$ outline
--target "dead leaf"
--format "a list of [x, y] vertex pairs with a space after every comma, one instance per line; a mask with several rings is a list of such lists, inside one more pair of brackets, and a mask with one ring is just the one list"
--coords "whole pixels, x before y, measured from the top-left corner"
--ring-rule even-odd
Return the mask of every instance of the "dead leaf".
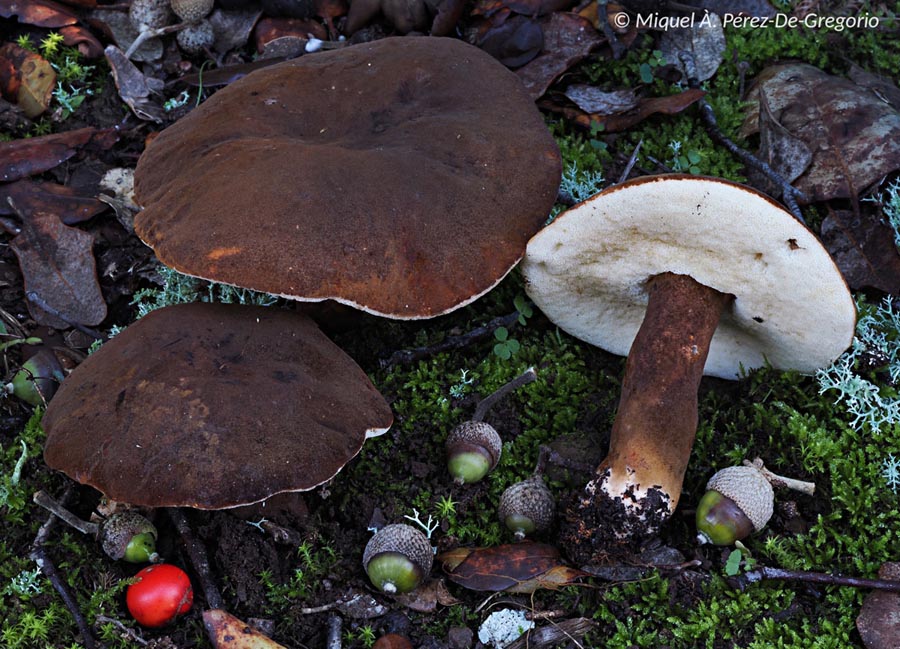
[[56, 81], [56, 74], [49, 62], [38, 54], [25, 49], [13, 43], [6, 43], [0, 47], [0, 91], [5, 98], [19, 106], [27, 117], [33, 119], [45, 111], [51, 100]]
[[125, 55], [123, 51], [114, 45], [110, 45], [106, 48], [104, 53], [109, 64], [119, 95], [137, 117], [143, 120], [159, 123], [163, 122], [164, 111], [159, 102], [150, 99], [151, 94], [159, 92], [162, 88], [161, 82], [145, 76]]
[[[88, 13], [88, 19], [92, 27], [107, 33], [108, 38], [124, 51], [128, 49], [137, 38], [140, 32], [132, 23], [127, 12], [99, 8]], [[161, 38], [148, 38], [131, 55], [131, 60], [141, 62], [158, 61], [163, 55], [164, 47]]]
[[[666, 30], [661, 37], [659, 47], [668, 63], [685, 72], [690, 72], [697, 81], [709, 80], [716, 72], [723, 59], [726, 48], [726, 41], [721, 21], [717, 14], [711, 13], [704, 16], [704, 20], [696, 20], [693, 26]], [[689, 55], [693, 65], [693, 71], [684, 71], [683, 58], [685, 54]]]
[[471, 590], [482, 591], [505, 591], [521, 593], [530, 593], [539, 588], [557, 588], [563, 585], [570, 585], [576, 579], [587, 574], [561, 564], [558, 549], [549, 545], [526, 541], [520, 543], [473, 549], [458, 549], [441, 554], [438, 558], [451, 581]]
[[350, 6], [345, 26], [346, 34], [351, 35], [371, 22], [380, 13], [401, 35], [416, 31], [423, 32], [430, 31], [432, 36], [445, 36], [452, 32], [461, 15], [465, 5], [463, 0], [437, 0], [433, 2], [425, 0], [354, 0]]
[[323, 40], [327, 39], [327, 33], [323, 24], [311, 19], [283, 18], [266, 18], [259, 20], [254, 31], [257, 51], [263, 52], [267, 43], [283, 37], [296, 37], [304, 39], [304, 42], [311, 37]]
[[579, 126], [589, 130], [593, 124], [598, 124], [604, 132], [619, 132], [627, 129], [656, 113], [665, 114], [677, 114], [692, 105], [704, 96], [705, 92], [699, 89], [689, 89], [683, 92], [673, 95], [662, 97], [641, 98], [636, 108], [625, 113], [608, 115], [598, 114], [589, 114], [572, 107], [562, 106], [550, 101], [539, 101], [538, 106], [562, 114]]
[[27, 300], [28, 309], [35, 321], [43, 325], [61, 329], [70, 327], [72, 322], [90, 326], [99, 324], [106, 316], [107, 309], [96, 275], [96, 265], [93, 255], [93, 236], [78, 229], [64, 225], [54, 214], [42, 211], [26, 212], [17, 206], [13, 206], [21, 220], [21, 230], [8, 244], [17, 256], [24, 280], [26, 294], [33, 293], [60, 316], [51, 313], [31, 299]]
[[837, 198], [856, 198], [864, 189], [900, 167], [900, 114], [876, 95], [846, 79], [830, 75], [812, 66], [804, 64], [785, 64], [766, 68], [756, 79], [749, 95], [754, 107], [748, 114], [741, 131], [742, 135], [754, 134], [759, 128], [759, 92], [764, 91], [772, 116], [790, 133], [804, 142], [812, 154], [812, 161], [806, 172], [796, 180], [795, 186], [809, 197], [810, 203]]
[[555, 12], [543, 26], [544, 46], [542, 52], [534, 59], [516, 71], [532, 98], [536, 99], [543, 95], [549, 87], [558, 77], [572, 66], [586, 57], [595, 49], [604, 43], [605, 39], [599, 34], [589, 20], [573, 13], [565, 12]]
[[223, 54], [246, 45], [261, 14], [261, 11], [245, 10], [225, 10], [217, 8], [207, 17], [213, 27], [215, 38], [213, 46], [213, 51]]
[[861, 213], [857, 215], [848, 210], [836, 210], [829, 208], [829, 213], [822, 223], [820, 233], [823, 242], [852, 290], [869, 287], [895, 295], [900, 293], [900, 254], [895, 244], [892, 229], [880, 219], [872, 203], [859, 203]]
[[48, 182], [34, 182], [25, 178], [16, 182], [0, 185], [0, 215], [14, 215], [7, 199], [12, 198], [15, 205], [21, 210], [27, 213], [41, 211], [55, 214], [65, 225], [73, 225], [87, 220], [107, 209], [103, 203], [92, 197], [79, 196], [75, 191], [65, 186]]
[[49, 28], [57, 28], [69, 25], [75, 25], [78, 21], [78, 17], [71, 9], [50, 0], [0, 0], [0, 17], [7, 18], [17, 16], [18, 22], [35, 26]]
[[579, 109], [587, 113], [593, 113], [607, 115], [619, 114], [637, 108], [639, 104], [639, 100], [634, 89], [625, 89], [610, 91], [604, 91], [597, 87], [583, 84], [573, 84], [566, 89], [564, 94], [577, 105]]
[[118, 130], [114, 128], [104, 129], [85, 128], [44, 136], [0, 143], [0, 181], [9, 182], [50, 170], [72, 157], [82, 148], [108, 149], [119, 140]]
[[516, 14], [506, 9], [487, 18], [479, 25], [476, 34], [475, 45], [488, 53], [509, 68], [518, 68], [532, 60], [542, 51], [544, 44], [544, 37], [542, 25], [537, 19]]
[[[898, 649], [900, 645], [900, 601], [900, 594], [881, 590], [877, 590], [870, 593], [864, 601], [856, 621], [856, 625], [864, 644], [867, 649]], [[892, 562], [887, 562], [880, 567], [878, 574], [880, 579], [900, 580], [900, 563]]]
[[573, 4], [571, 0], [479, 0], [472, 9], [471, 15], [489, 16], [504, 9], [526, 16], [542, 16], [567, 9]]
[[[772, 114], [765, 91], [759, 94], [760, 107], [759, 118], [761, 124], [758, 157], [765, 162], [790, 184], [808, 168], [812, 160], [812, 153], [804, 142], [790, 133]], [[752, 185], [777, 198], [781, 196], [783, 188], [780, 184], [773, 182], [769, 176], [752, 168], [747, 171]]]
[[701, 10], [705, 9], [715, 13], [720, 16], [726, 13], [743, 15], [747, 16], [770, 17], [774, 16], [779, 12], [766, 0], [696, 0], [690, 4]]
[[85, 58], [92, 59], [100, 58], [103, 54], [103, 46], [91, 32], [84, 27], [77, 25], [62, 27], [59, 31], [64, 37], [64, 44], [68, 46], [74, 46]]
[[873, 74], [867, 71], [852, 62], [848, 74], [851, 80], [858, 85], [871, 91], [880, 99], [891, 106], [896, 110], [900, 110], [900, 89], [892, 79]]
[[279, 644], [244, 622], [224, 610], [219, 609], [205, 610], [202, 615], [208, 636], [215, 649], [286, 649], [283, 645]]
[[414, 590], [408, 593], [395, 595], [394, 599], [399, 603], [414, 611], [421, 612], [431, 612], [437, 609], [437, 605], [450, 606], [460, 603], [450, 594], [443, 579], [431, 579], [422, 584]]

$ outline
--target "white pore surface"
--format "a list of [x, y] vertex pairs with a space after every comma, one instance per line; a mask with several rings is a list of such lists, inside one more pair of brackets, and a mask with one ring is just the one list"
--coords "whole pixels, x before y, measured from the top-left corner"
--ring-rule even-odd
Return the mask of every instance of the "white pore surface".
[[528, 295], [553, 322], [572, 335], [618, 355], [627, 355], [645, 313], [647, 301], [646, 281], [663, 271], [689, 275], [702, 284], [736, 296], [714, 335], [704, 373], [734, 380], [742, 371], [765, 365], [811, 373], [831, 363], [853, 340], [856, 306], [839, 270], [813, 233], [765, 195], [725, 181], [701, 177], [657, 176], [636, 180], [609, 189], [569, 209], [530, 240], [522, 265]]

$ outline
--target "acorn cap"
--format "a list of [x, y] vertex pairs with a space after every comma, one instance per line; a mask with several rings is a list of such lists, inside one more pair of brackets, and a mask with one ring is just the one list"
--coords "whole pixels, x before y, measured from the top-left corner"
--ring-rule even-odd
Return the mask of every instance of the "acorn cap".
[[732, 500], [753, 524], [755, 532], [761, 530], [773, 515], [774, 491], [768, 479], [757, 469], [752, 466], [731, 466], [723, 469], [714, 474], [707, 484], [705, 489], [715, 491]]
[[176, 41], [180, 49], [187, 54], [193, 55], [198, 54], [206, 48], [211, 48], [215, 41], [215, 34], [211, 23], [207, 20], [202, 20], [178, 32], [176, 37]]
[[183, 22], [194, 22], [200, 20], [212, 11], [214, 0], [168, 0], [172, 10]]
[[170, 6], [167, 0], [134, 0], [129, 8], [129, 19], [133, 26], [139, 31], [146, 29], [157, 29], [165, 26], [169, 24], [171, 16]]
[[502, 448], [502, 441], [495, 428], [485, 422], [477, 421], [466, 421], [453, 428], [447, 437], [446, 444], [448, 451], [453, 447], [465, 448], [478, 447], [483, 448], [491, 457], [491, 469], [495, 468], [501, 456]]
[[114, 514], [104, 520], [99, 531], [99, 538], [103, 551], [111, 558], [115, 560], [121, 559], [125, 556], [128, 544], [134, 536], [141, 534], [151, 534], [154, 540], [158, 537], [157, 530], [147, 518], [136, 511], [126, 510]]
[[510, 486], [502, 494], [498, 508], [501, 521], [505, 522], [511, 516], [528, 517], [534, 524], [535, 530], [542, 530], [547, 528], [552, 524], [555, 512], [555, 499], [541, 477], [534, 476]]
[[395, 553], [402, 554], [422, 570], [423, 575], [427, 575], [431, 570], [434, 554], [430, 541], [421, 531], [409, 525], [400, 523], [388, 525], [381, 529], [369, 540], [364, 551], [363, 560], [363, 565], [367, 566], [374, 557], [384, 553]]

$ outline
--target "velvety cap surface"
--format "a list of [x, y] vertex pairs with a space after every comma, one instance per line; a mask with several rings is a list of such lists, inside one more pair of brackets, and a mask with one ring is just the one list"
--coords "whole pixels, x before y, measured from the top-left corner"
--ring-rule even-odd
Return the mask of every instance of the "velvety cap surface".
[[111, 499], [147, 506], [186, 506], [204, 509], [218, 509], [261, 501], [279, 492], [308, 490], [330, 479], [359, 452], [365, 438], [386, 432], [392, 422], [392, 411], [359, 366], [323, 334], [308, 317], [274, 308], [197, 303], [166, 307], [152, 312], [111, 339], [67, 377], [50, 403], [42, 421], [47, 434], [44, 456], [47, 464], [79, 482], [93, 486]]
[[405, 319], [436, 316], [473, 301], [500, 281], [523, 255], [527, 241], [545, 222], [557, 194], [561, 170], [558, 148], [518, 77], [481, 50], [453, 38], [392, 38], [309, 55], [253, 73], [223, 89], [157, 137], [144, 152], [136, 169], [136, 195], [144, 210], [136, 217], [135, 230], [165, 264], [187, 274], [301, 300], [333, 299], [376, 314]]
[[528, 295], [553, 322], [574, 336], [619, 355], [627, 355], [647, 309], [647, 279], [664, 272], [687, 275], [706, 286], [736, 297], [722, 317], [711, 344], [704, 374], [733, 379], [739, 376], [742, 367], [747, 370], [770, 363], [773, 367], [810, 373], [829, 364], [848, 347], [854, 334], [856, 312], [852, 297], [835, 263], [811, 231], [771, 199], [747, 187], [717, 179], [692, 176], [666, 175], [640, 178], [610, 188], [565, 212], [530, 241], [522, 266]]

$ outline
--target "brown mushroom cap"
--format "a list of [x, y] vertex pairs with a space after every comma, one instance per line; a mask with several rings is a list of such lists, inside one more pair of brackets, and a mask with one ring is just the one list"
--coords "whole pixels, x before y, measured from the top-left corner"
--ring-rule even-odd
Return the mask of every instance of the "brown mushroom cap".
[[812, 232], [771, 199], [747, 187], [719, 179], [677, 175], [643, 177], [610, 188], [567, 211], [530, 241], [522, 267], [530, 298], [555, 324], [577, 337], [619, 355], [627, 355], [644, 316], [648, 299], [647, 282], [652, 277], [667, 272], [690, 276], [699, 283], [736, 298], [724, 312], [711, 343], [704, 373], [734, 380], [742, 371], [766, 365], [810, 373], [831, 363], [851, 344], [855, 329], [856, 312], [852, 296], [831, 257]]
[[401, 319], [433, 317], [469, 303], [495, 286], [522, 257], [527, 240], [543, 225], [557, 194], [561, 168], [558, 149], [518, 77], [481, 50], [453, 38], [388, 38], [304, 57], [257, 71], [223, 89], [157, 137], [140, 157], [134, 182], [138, 201], [146, 208], [135, 218], [136, 231], [166, 265], [190, 275], [306, 301], [333, 299], [369, 312]]
[[47, 464], [115, 499], [144, 506], [186, 506], [204, 509], [220, 509], [258, 502], [280, 492], [309, 490], [331, 478], [358, 452], [366, 438], [386, 432], [392, 422], [392, 411], [361, 369], [305, 316], [272, 308], [198, 303], [166, 307], [149, 313], [86, 359], [63, 383], [42, 418], [47, 435], [44, 456]]

